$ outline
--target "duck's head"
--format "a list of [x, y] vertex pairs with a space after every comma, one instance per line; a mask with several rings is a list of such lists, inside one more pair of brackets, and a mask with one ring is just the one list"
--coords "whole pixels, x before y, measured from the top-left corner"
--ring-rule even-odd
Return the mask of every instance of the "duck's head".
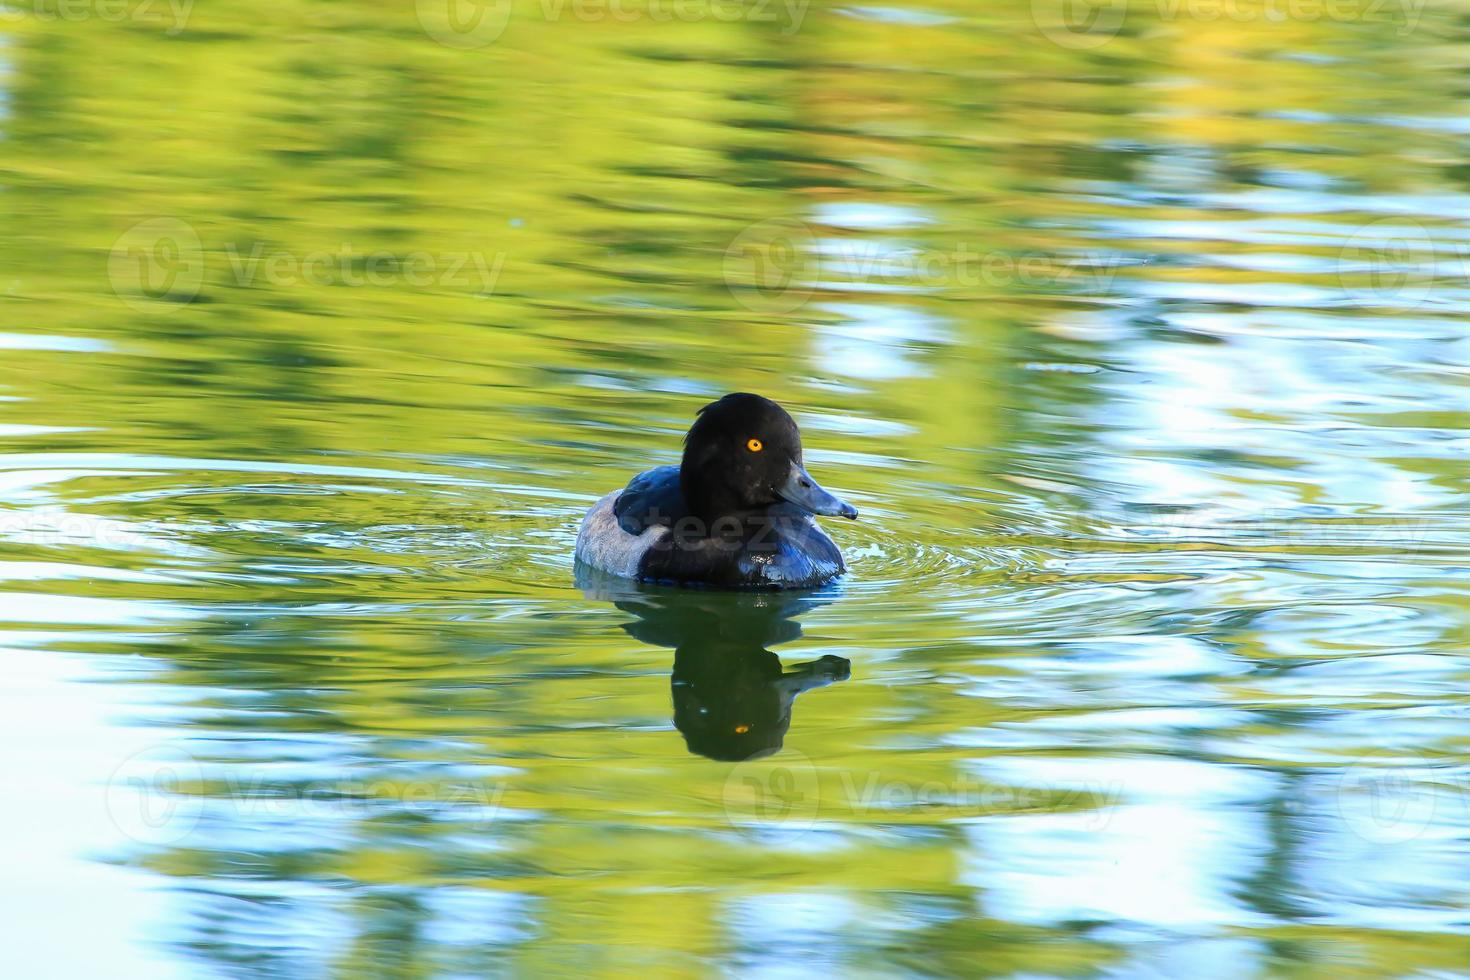
[[771, 400], [749, 393], [732, 393], [702, 408], [686, 437], [680, 472], [681, 490], [692, 513], [708, 519], [760, 509], [786, 502], [815, 515], [857, 518], [856, 508], [822, 488], [804, 469], [799, 429], [788, 413]]

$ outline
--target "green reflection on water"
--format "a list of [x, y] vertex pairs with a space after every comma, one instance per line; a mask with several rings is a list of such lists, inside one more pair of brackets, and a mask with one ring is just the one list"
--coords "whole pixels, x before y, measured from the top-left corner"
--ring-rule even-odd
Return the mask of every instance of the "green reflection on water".
[[[144, 790], [167, 816], [106, 852], [168, 886], [177, 899], [135, 954], [245, 976], [848, 971], [1015, 975], [1405, 975], [1465, 963], [1467, 556], [1462, 28], [1451, 5], [1347, 15], [1206, 17], [1138, 3], [1083, 30], [1042, 4], [781, 7], [776, 18], [627, 19], [519, 2], [474, 10], [277, 3], [63, 20], [34, 7], [8, 19], [1, 123], [0, 552], [5, 646], [85, 655], [178, 764], [143, 760]], [[793, 409], [822, 478], [857, 503], [864, 520], [833, 527], [853, 574], [792, 609], [655, 590], [613, 602], [575, 586], [570, 542], [586, 504], [649, 464], [672, 462], [693, 410], [725, 390], [759, 390]], [[703, 758], [698, 707], [755, 735], [721, 745]], [[100, 744], [87, 764], [105, 776], [126, 760]], [[791, 687], [841, 676], [852, 677], [790, 705]]]

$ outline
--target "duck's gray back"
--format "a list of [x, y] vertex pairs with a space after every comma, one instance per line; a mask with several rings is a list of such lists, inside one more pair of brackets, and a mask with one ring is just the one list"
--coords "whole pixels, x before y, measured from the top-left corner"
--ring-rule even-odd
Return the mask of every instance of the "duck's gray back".
[[618, 489], [597, 501], [584, 517], [577, 539], [575, 552], [577, 559], [592, 567], [620, 576], [636, 578], [640, 575], [640, 562], [643, 556], [669, 529], [660, 525], [649, 526], [639, 534], [630, 534], [621, 527], [614, 509], [618, 498], [624, 491]]

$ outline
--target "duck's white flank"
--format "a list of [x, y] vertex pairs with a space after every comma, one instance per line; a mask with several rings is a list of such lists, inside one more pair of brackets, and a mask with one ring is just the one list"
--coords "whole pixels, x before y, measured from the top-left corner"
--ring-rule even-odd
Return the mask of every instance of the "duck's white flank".
[[599, 499], [584, 517], [576, 543], [576, 557], [586, 564], [612, 574], [632, 578], [638, 577], [640, 559], [669, 529], [659, 525], [651, 526], [638, 535], [629, 534], [620, 527], [613, 507], [623, 490], [616, 490]]

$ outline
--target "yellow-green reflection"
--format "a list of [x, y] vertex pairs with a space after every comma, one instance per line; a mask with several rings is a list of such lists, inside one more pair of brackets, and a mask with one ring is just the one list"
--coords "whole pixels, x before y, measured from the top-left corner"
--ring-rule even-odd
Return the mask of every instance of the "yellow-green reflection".
[[[811, 5], [796, 19], [602, 17], [534, 1], [467, 9], [275, 0], [264, 7], [193, 3], [183, 21], [52, 17], [39, 5], [7, 18], [0, 103], [0, 566], [6, 649], [89, 657], [136, 723], [159, 731], [158, 758], [89, 742], [88, 772], [137, 771], [166, 819], [119, 831], [106, 858], [145, 870], [173, 901], [130, 955], [235, 975], [698, 974], [714, 969], [990, 975], [1401, 975], [1452, 970], [1465, 961], [1467, 563], [1462, 25], [1457, 8], [1251, 7], [1211, 18], [1196, 4], [1142, 4], [1081, 31], [1050, 4]], [[708, 596], [588, 598], [573, 581], [571, 539], [584, 506], [652, 462], [671, 462], [693, 411], [723, 390], [759, 390], [794, 411], [823, 477], [864, 511], [861, 523], [833, 527], [853, 574], [797, 611]], [[742, 739], [705, 758], [680, 682]], [[791, 687], [835, 676], [843, 659], [853, 676], [789, 705]]]

